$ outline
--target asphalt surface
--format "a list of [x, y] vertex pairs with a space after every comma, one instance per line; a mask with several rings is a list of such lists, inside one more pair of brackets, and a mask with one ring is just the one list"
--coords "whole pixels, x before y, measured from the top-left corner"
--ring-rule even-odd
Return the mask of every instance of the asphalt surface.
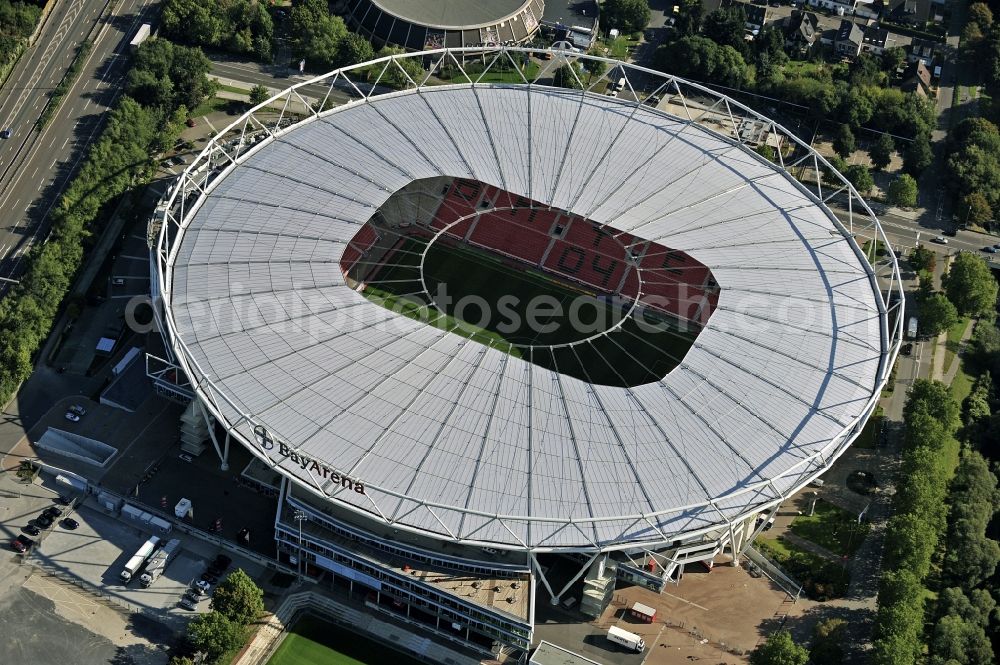
[[[25, 52], [0, 94], [0, 126], [13, 128], [13, 136], [0, 144], [0, 280], [0, 294], [20, 275], [24, 253], [48, 232], [48, 216], [58, 197], [78, 168], [91, 142], [98, 136], [108, 109], [117, 98], [128, 63], [128, 44], [137, 27], [149, 16], [155, 0], [121, 0], [110, 14], [106, 11], [107, 3], [101, 0], [56, 0], [56, 4], [34, 47]], [[36, 130], [37, 123], [51, 92], [62, 79], [79, 45], [89, 35], [93, 45], [82, 69], [54, 117], [42, 131]]]

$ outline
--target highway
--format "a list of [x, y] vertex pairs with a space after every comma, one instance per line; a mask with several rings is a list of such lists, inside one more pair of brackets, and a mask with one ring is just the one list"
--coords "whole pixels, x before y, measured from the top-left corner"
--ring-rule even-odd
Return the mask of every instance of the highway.
[[[22, 269], [22, 258], [32, 244], [47, 234], [49, 213], [80, 164], [91, 142], [98, 136], [108, 109], [118, 97], [128, 62], [128, 44], [137, 27], [149, 14], [155, 0], [121, 0], [109, 15], [106, 2], [99, 0], [58, 0], [34, 47], [25, 52], [0, 94], [0, 126], [13, 128], [13, 136], [0, 144], [0, 281], [0, 293], [4, 293]], [[49, 124], [39, 132], [35, 127], [51, 91], [60, 82], [79, 45], [89, 35], [93, 45], [76, 80]]]

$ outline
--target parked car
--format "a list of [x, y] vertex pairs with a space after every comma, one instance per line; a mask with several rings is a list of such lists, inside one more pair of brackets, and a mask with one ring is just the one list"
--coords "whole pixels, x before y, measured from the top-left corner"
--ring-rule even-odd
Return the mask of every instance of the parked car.
[[232, 560], [229, 556], [222, 554], [218, 554], [210, 566], [210, 569], [214, 569], [221, 573], [228, 569], [232, 562]]
[[44, 529], [49, 527], [53, 524], [53, 519], [47, 515], [43, 513], [34, 519], [35, 524], [40, 527]]
[[124, 278], [120, 277], [114, 277], [112, 280], [112, 285], [115, 286], [124, 286], [125, 282]]
[[997, 253], [999, 251], [993, 246], [986, 246], [982, 248], [982, 252], [993, 254]]
[[76, 414], [72, 412], [67, 411], [64, 416], [66, 420], [73, 422], [80, 422], [80, 417]]
[[31, 548], [35, 543], [35, 541], [22, 534], [13, 539], [11, 544], [13, 549], [18, 552], [22, 553]]
[[206, 571], [201, 575], [200, 579], [211, 585], [216, 584], [218, 580], [217, 576], [210, 572]]
[[193, 589], [201, 596], [208, 594], [212, 586], [211, 584], [204, 580], [199, 580], [194, 583]]
[[912, 355], [913, 347], [913, 343], [906, 343], [901, 347], [901, 352], [904, 356], [908, 356]]
[[31, 536], [37, 536], [41, 533], [38, 527], [32, 524], [29, 524], [22, 528], [22, 531], [26, 533]]
[[63, 519], [60, 523], [62, 527], [68, 530], [74, 530], [79, 527], [79, 523], [73, 518], [68, 517]]
[[87, 412], [82, 405], [76, 404], [69, 407], [68, 411], [72, 412], [79, 416], [84, 416]]
[[180, 599], [180, 605], [186, 609], [193, 611], [197, 609], [197, 602], [186, 596]]
[[71, 496], [65, 495], [61, 495], [55, 499], [56, 503], [63, 506], [69, 506], [73, 500]]
[[193, 457], [190, 455], [186, 453], [180, 453], [177, 457], [181, 460], [189, 463], [193, 461]]
[[48, 506], [43, 512], [43, 514], [53, 519], [62, 515], [63, 512], [62, 509], [56, 506]]

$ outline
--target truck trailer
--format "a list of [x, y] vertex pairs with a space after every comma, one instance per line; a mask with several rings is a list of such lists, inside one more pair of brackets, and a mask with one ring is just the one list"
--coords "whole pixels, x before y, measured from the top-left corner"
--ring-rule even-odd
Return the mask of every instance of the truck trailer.
[[171, 539], [163, 548], [152, 555], [147, 566], [145, 571], [140, 577], [140, 583], [143, 588], [148, 588], [155, 582], [165, 569], [173, 560], [180, 549], [180, 540], [176, 539]]
[[142, 23], [130, 43], [130, 51], [135, 52], [139, 47], [151, 34], [151, 24], [147, 23]]
[[147, 561], [154, 553], [159, 545], [160, 541], [159, 537], [155, 536], [151, 536], [128, 561], [124, 569], [120, 574], [120, 579], [127, 584], [140, 569], [144, 566]]
[[612, 625], [608, 630], [607, 637], [608, 640], [614, 643], [625, 647], [635, 652], [640, 653], [644, 651], [646, 646], [644, 641], [640, 636]]

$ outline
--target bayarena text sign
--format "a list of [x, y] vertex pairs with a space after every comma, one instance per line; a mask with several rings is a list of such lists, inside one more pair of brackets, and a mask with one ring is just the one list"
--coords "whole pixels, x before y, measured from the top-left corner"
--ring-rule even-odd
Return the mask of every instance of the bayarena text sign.
[[280, 455], [298, 465], [304, 470], [330, 480], [335, 484], [360, 494], [365, 494], [365, 488], [362, 482], [292, 450], [287, 443], [275, 439], [263, 425], [256, 425], [253, 430], [256, 442], [263, 450], [272, 451], [277, 446]]

